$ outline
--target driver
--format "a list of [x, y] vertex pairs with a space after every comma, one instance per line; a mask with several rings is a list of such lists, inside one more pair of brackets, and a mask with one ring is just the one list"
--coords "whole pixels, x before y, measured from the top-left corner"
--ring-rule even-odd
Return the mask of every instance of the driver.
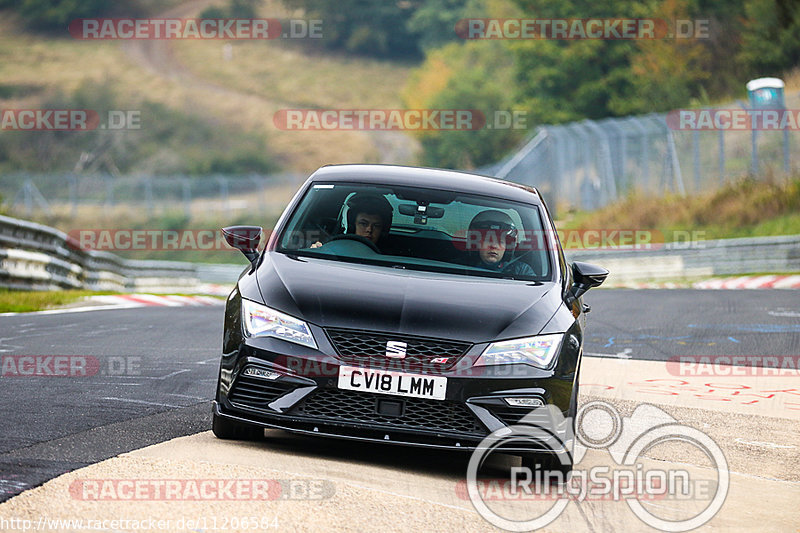
[[[384, 196], [375, 194], [357, 193], [348, 200], [347, 225], [346, 234], [353, 234], [368, 239], [378, 246], [388, 233], [391, 226], [393, 209]], [[323, 245], [318, 241], [311, 245], [312, 249]]]
[[516, 247], [517, 241], [517, 230], [510, 216], [498, 210], [486, 210], [476, 215], [469, 224], [468, 243], [478, 241], [478, 253], [470, 252], [474, 257], [470, 264], [474, 266], [515, 276], [526, 276], [535, 277], [536, 275], [532, 267], [527, 263], [520, 260], [511, 263], [511, 258]]

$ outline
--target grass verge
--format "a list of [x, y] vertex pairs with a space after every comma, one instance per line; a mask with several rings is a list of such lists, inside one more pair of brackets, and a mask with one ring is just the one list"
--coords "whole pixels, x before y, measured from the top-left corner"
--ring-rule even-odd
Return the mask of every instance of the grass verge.
[[687, 231], [696, 232], [704, 239], [718, 239], [800, 234], [800, 176], [796, 175], [789, 179], [778, 181], [768, 176], [760, 179], [747, 178], [734, 182], [716, 191], [684, 197], [671, 195], [660, 198], [647, 197], [634, 193], [619, 202], [596, 211], [573, 213], [558, 224], [560, 230], [612, 230], [617, 229], [658, 231], [667, 243], [679, 236], [685, 236]]
[[30, 312], [43, 310], [62, 306], [78, 301], [86, 297], [100, 295], [117, 294], [116, 292], [108, 291], [69, 290], [57, 291], [25, 291], [4, 289], [0, 289], [0, 312]]

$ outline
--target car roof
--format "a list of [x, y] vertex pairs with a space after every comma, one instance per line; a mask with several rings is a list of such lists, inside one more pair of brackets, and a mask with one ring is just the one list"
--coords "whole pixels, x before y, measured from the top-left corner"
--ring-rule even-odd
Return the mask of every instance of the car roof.
[[541, 204], [540, 195], [535, 188], [516, 183], [471, 173], [452, 170], [394, 165], [370, 164], [348, 164], [346, 165], [328, 165], [317, 170], [308, 180], [315, 182], [351, 182], [390, 185], [397, 185], [444, 190], [484, 195], [526, 203]]

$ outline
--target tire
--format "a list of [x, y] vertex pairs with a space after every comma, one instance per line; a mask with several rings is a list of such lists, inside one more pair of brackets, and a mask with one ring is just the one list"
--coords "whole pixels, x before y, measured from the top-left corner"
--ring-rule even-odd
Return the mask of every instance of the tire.
[[537, 454], [531, 454], [521, 455], [522, 462], [522, 466], [528, 468], [534, 473], [537, 469], [552, 472], [554, 476], [560, 473], [564, 482], [568, 481], [573, 468], [572, 457], [569, 457], [567, 464], [563, 464], [557, 456], [545, 453]]
[[570, 399], [570, 406], [568, 411], [568, 415], [571, 419], [571, 426], [573, 438], [577, 438], [576, 429], [576, 420], [578, 409], [579, 385], [579, 379], [580, 367], [576, 374], [572, 393]]
[[264, 437], [264, 432], [263, 428], [233, 421], [213, 413], [212, 418], [212, 431], [217, 438], [227, 440], [259, 440]]

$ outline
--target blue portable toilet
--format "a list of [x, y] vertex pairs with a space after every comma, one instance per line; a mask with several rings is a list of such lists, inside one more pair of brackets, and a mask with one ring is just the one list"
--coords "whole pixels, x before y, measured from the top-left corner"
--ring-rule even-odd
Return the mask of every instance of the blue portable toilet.
[[781, 109], [785, 107], [784, 102], [784, 83], [781, 79], [775, 78], [759, 78], [748, 82], [746, 86], [751, 107], [756, 109], [760, 108], [775, 109]]
[[[768, 77], [749, 81], [746, 85], [751, 109], [755, 110], [762, 109], [785, 109], [784, 92], [785, 83], [780, 79]], [[753, 129], [751, 136], [752, 151], [751, 162], [751, 172], [755, 175], [758, 171], [759, 166], [757, 141], [758, 133], [757, 129]], [[789, 173], [790, 167], [789, 142], [789, 129], [783, 129], [783, 164], [784, 172]]]

